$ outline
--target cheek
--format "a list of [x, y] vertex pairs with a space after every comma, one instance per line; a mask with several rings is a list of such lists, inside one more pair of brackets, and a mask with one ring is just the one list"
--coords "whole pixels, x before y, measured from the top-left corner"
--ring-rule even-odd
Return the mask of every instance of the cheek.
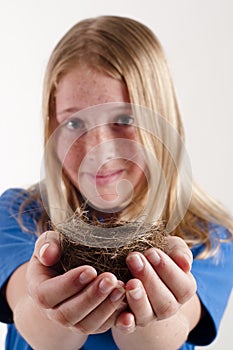
[[134, 127], [128, 127], [130, 128], [126, 128], [121, 131], [121, 138], [133, 141], [139, 142], [139, 135], [137, 129]]
[[75, 184], [77, 186], [78, 173], [80, 165], [85, 155], [84, 147], [75, 144], [68, 148], [64, 143], [63, 144], [57, 147], [57, 151], [58, 157], [62, 165], [62, 167], [65, 171], [66, 173]]
[[148, 183], [149, 179], [148, 170], [148, 165], [145, 148], [144, 147], [139, 141], [139, 140], [134, 138], [135, 143], [129, 143], [128, 152], [129, 156], [128, 161], [127, 175], [128, 179], [132, 182], [133, 187], [137, 187], [140, 183]]
[[129, 179], [130, 179], [133, 186], [134, 187], [136, 187], [141, 180], [144, 179], [144, 180], [147, 179], [148, 175], [147, 167], [144, 161], [141, 160], [137, 162], [129, 162], [128, 166], [127, 177]]

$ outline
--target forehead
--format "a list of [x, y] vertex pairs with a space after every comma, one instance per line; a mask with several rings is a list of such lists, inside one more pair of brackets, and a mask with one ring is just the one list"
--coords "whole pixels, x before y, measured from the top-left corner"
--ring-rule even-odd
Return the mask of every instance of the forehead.
[[104, 73], [82, 65], [73, 68], [63, 76], [58, 84], [56, 92], [56, 110], [58, 115], [72, 109], [78, 111], [95, 105], [112, 102], [129, 102], [128, 92], [124, 83], [120, 80], [115, 79]]

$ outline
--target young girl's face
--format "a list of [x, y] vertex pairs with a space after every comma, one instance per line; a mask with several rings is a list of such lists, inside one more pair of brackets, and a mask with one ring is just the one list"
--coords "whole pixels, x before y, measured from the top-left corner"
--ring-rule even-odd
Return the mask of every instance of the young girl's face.
[[96, 209], [106, 212], [116, 210], [120, 210], [129, 203], [137, 186], [145, 180], [145, 163], [139, 143], [139, 139], [130, 107], [127, 89], [123, 83], [105, 74], [92, 69], [87, 66], [76, 66], [63, 76], [58, 85], [56, 96], [56, 116], [58, 124], [59, 135], [57, 143], [57, 153], [67, 175], [86, 200]]

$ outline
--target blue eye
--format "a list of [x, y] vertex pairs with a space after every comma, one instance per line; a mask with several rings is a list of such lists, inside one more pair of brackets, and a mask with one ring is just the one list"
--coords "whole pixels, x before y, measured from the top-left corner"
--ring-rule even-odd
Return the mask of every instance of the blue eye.
[[71, 130], [84, 129], [85, 125], [83, 121], [83, 120], [76, 118], [72, 118], [74, 119], [70, 119], [69, 122], [68, 120], [66, 124], [67, 128]]
[[129, 126], [133, 124], [134, 122], [134, 118], [132, 116], [125, 114], [121, 114], [123, 115], [119, 115], [116, 119], [114, 124], [119, 125], [124, 125]]

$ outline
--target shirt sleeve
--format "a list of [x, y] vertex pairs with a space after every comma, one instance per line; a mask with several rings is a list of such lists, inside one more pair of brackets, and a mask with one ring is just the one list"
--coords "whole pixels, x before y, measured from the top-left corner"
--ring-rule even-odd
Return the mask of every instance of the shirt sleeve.
[[[188, 340], [191, 343], [197, 345], [208, 345], [214, 340], [217, 334], [221, 320], [225, 310], [232, 290], [233, 282], [233, 241], [229, 242], [225, 242], [221, 243], [220, 249], [214, 256], [207, 259], [198, 260], [194, 258], [199, 249], [193, 249], [194, 259], [192, 271], [197, 283], [197, 293], [202, 304], [203, 312], [200, 322], [198, 324], [190, 334]], [[218, 230], [221, 238], [225, 238], [227, 232], [225, 228], [219, 226]]]
[[22, 223], [26, 230], [24, 231], [19, 223], [18, 218], [19, 210], [22, 203], [28, 198], [29, 194], [27, 191], [20, 189], [10, 189], [3, 193], [0, 198], [0, 322], [11, 323], [13, 322], [12, 313], [7, 303], [5, 296], [5, 287], [9, 278], [16, 269], [25, 262], [29, 261], [34, 250], [35, 242], [37, 238], [36, 233], [36, 222], [38, 218], [38, 215], [41, 215], [41, 210], [37, 204], [33, 203], [23, 211], [22, 218]]

